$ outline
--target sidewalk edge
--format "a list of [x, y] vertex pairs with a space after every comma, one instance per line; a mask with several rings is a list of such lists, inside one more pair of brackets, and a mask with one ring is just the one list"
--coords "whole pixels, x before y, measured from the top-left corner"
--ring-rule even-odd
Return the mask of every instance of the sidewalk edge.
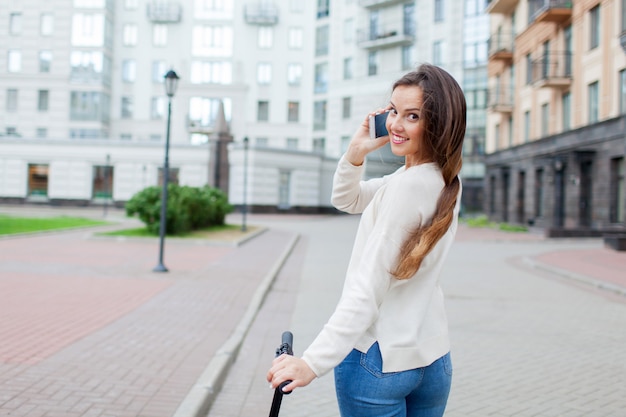
[[611, 292], [626, 297], [626, 287], [621, 286], [584, 275], [562, 269], [536, 260], [529, 257], [524, 257], [522, 260], [526, 265], [534, 269], [542, 270], [569, 279], [603, 290]]
[[230, 367], [236, 358], [244, 338], [252, 324], [258, 311], [261, 306], [266, 295], [283, 265], [298, 241], [299, 235], [295, 234], [291, 239], [281, 255], [264, 278], [254, 294], [244, 315], [231, 335], [216, 353], [172, 417], [202, 417], [206, 416], [221, 387]]

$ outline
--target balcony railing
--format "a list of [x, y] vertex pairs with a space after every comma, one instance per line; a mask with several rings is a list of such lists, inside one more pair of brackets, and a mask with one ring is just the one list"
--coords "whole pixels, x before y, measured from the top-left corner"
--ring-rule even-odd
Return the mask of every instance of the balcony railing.
[[513, 59], [514, 41], [514, 35], [510, 32], [504, 32], [498, 31], [489, 38], [488, 43], [488, 56], [490, 60], [503, 60], [511, 63]]
[[529, 23], [536, 22], [553, 22], [561, 24], [568, 20], [572, 17], [572, 0], [529, 0], [528, 6], [529, 8]]
[[488, 108], [494, 112], [505, 113], [509, 114], [512, 113], [514, 105], [514, 92], [512, 87], [508, 85], [502, 83], [491, 87], [488, 92]]
[[566, 88], [570, 86], [572, 81], [572, 69], [573, 65], [572, 58], [572, 53], [568, 52], [563, 52], [559, 53], [551, 53], [543, 56], [537, 59], [532, 62], [532, 82], [535, 87], [540, 88], [544, 87], [555, 88]]
[[182, 7], [179, 3], [155, 0], [148, 3], [147, 6], [147, 15], [151, 22], [156, 23], [177, 23], [181, 21], [182, 13]]
[[392, 26], [380, 26], [376, 28], [368, 30], [359, 30], [357, 37], [359, 46], [366, 49], [380, 49], [402, 45], [407, 45], [412, 43], [415, 38], [414, 30], [411, 28], [404, 28]]
[[404, 0], [359, 0], [359, 4], [361, 7], [368, 8], [376, 8], [394, 5], [401, 3], [406, 1]]
[[279, 17], [279, 10], [277, 6], [273, 4], [261, 3], [254, 4], [249, 4], [244, 7], [244, 14], [245, 20], [248, 24], [265, 25], [274, 25], [278, 23]]

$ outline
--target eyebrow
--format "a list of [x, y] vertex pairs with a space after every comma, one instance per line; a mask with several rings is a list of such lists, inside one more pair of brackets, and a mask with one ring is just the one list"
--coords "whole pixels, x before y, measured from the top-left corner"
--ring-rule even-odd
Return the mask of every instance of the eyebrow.
[[[410, 108], [408, 109], [404, 109], [405, 112], [409, 112], [414, 111], [420, 112], [422, 110], [419, 108]], [[391, 100], [390, 103], [395, 109], [396, 107], [396, 106]]]

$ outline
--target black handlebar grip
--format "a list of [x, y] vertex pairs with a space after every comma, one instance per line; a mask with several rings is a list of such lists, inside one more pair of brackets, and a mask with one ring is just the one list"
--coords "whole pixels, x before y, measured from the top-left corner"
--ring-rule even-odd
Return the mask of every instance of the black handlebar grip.
[[289, 331], [284, 331], [282, 335], [282, 345], [286, 345], [287, 349], [287, 352], [284, 352], [290, 355], [293, 355], [293, 334]]
[[[282, 335], [282, 340], [281, 345], [276, 352], [276, 356], [283, 354], [293, 355], [293, 334], [289, 331], [285, 331]], [[284, 391], [284, 387], [285, 387], [293, 381], [287, 380], [280, 384], [277, 389], [283, 394], [287, 395], [291, 393], [291, 391]]]

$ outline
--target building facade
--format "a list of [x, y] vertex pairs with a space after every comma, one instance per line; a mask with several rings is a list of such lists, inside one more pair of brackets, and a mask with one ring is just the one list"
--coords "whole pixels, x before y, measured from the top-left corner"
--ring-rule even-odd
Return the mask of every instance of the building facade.
[[485, 211], [496, 220], [522, 224], [534, 224], [544, 227], [550, 235], [591, 235], [625, 227], [626, 201], [625, 167], [626, 145], [626, 56], [622, 46], [626, 33], [626, 1], [620, 0], [493, 0], [488, 7], [492, 32], [489, 45], [489, 96], [485, 193]]

